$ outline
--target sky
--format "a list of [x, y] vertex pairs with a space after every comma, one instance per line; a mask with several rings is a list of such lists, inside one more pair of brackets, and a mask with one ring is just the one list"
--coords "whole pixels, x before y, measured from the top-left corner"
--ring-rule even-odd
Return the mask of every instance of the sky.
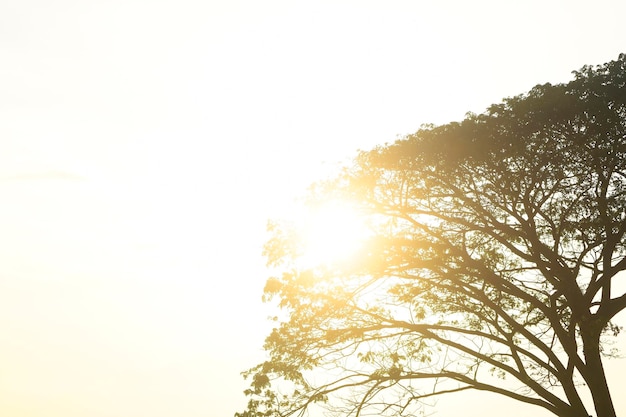
[[[501, 1], [235, 0], [54, 0], [0, 1], [0, 415], [26, 417], [226, 417], [245, 408], [241, 372], [263, 359], [262, 342], [270, 327], [261, 294], [267, 272], [261, 253], [267, 219], [285, 214], [310, 182], [322, 177], [360, 150], [391, 142], [424, 124], [461, 120], [467, 111], [481, 112], [491, 104], [545, 82], [567, 82], [582, 65], [604, 63], [624, 52], [626, 3], [618, 0], [505, 2]], [[442, 399], [436, 415], [496, 416], [505, 408], [510, 417], [526, 415], [530, 409], [481, 395]], [[611, 362], [611, 381], [618, 383], [625, 365]], [[626, 413], [626, 402], [618, 397], [618, 412]], [[480, 404], [473, 415], [467, 404]]]

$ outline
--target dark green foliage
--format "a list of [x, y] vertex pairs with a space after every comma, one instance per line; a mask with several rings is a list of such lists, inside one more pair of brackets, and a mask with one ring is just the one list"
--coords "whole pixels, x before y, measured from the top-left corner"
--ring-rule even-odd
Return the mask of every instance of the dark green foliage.
[[612, 353], [607, 344], [620, 330], [611, 320], [626, 307], [626, 294], [615, 284], [626, 278], [626, 69], [626, 55], [615, 61], [575, 72], [575, 79], [567, 84], [537, 86], [527, 93], [493, 105], [483, 114], [470, 114], [463, 122], [427, 127], [401, 140], [358, 155], [353, 165], [332, 181], [317, 185], [315, 198], [341, 198], [356, 201], [371, 220], [373, 235], [352, 263], [301, 270], [291, 262], [299, 253], [288, 231], [276, 226], [266, 252], [271, 264], [282, 269], [282, 275], [268, 280], [265, 297], [277, 297], [287, 316], [265, 341], [269, 360], [245, 374], [252, 379], [249, 408], [238, 417], [299, 415], [321, 405], [342, 415], [413, 415], [423, 398], [469, 389], [486, 390], [544, 408], [560, 416], [588, 416], [580, 395], [588, 389], [598, 416], [615, 416], [602, 365], [602, 357]]

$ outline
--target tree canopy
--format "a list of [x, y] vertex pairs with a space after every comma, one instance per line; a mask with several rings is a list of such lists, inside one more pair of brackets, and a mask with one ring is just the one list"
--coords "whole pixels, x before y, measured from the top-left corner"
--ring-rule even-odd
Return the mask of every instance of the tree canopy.
[[244, 374], [251, 380], [248, 408], [237, 417], [302, 415], [319, 407], [345, 415], [414, 416], [425, 399], [471, 389], [488, 391], [548, 410], [558, 416], [587, 417], [592, 406], [599, 417], [616, 416], [602, 360], [616, 352], [611, 342], [621, 329], [611, 320], [626, 307], [626, 126], [626, 54], [604, 65], [582, 67], [569, 83], [537, 85], [528, 92], [493, 105], [481, 114], [468, 114], [464, 121], [426, 127], [395, 142], [360, 153], [338, 176], [312, 187], [311, 200], [339, 199], [356, 205], [369, 224], [370, 234], [350, 261], [303, 267], [297, 262], [299, 247], [288, 226], [274, 225], [266, 250], [268, 263], [277, 273], [266, 282], [265, 299], [276, 299], [283, 313], [265, 343], [268, 359]]

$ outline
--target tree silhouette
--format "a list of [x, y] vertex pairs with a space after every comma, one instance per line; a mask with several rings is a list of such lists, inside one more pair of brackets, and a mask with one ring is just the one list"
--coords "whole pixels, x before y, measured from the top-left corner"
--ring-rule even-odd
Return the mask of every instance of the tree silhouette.
[[538, 85], [528, 92], [491, 106], [482, 114], [469, 114], [464, 121], [426, 127], [394, 143], [361, 153], [340, 175], [313, 188], [312, 200], [341, 199], [355, 203], [370, 223], [371, 236], [351, 261], [301, 269], [297, 263], [298, 247], [287, 226], [275, 226], [266, 250], [269, 265], [279, 271], [265, 286], [265, 299], [276, 297], [285, 315], [265, 341], [268, 360], [245, 373], [251, 380], [248, 408], [237, 417], [303, 415], [319, 406], [345, 416], [373, 415], [413, 416], [426, 398], [472, 389], [488, 391], [543, 408], [559, 416], [588, 417], [583, 398], [589, 393], [597, 416], [616, 416], [602, 361], [615, 353], [610, 344], [621, 329], [611, 321], [625, 308], [626, 230], [626, 54], [617, 59], [604, 65], [583, 67], [568, 84]]

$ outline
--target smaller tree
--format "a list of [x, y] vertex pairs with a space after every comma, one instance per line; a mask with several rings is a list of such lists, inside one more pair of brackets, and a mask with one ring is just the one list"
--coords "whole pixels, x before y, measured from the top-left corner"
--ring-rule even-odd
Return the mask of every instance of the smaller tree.
[[618, 59], [601, 66], [582, 68], [568, 84], [539, 85], [528, 92], [491, 106], [483, 115], [470, 114], [463, 122], [427, 127], [394, 143], [361, 153], [340, 175], [313, 188], [312, 200], [338, 199], [356, 204], [371, 226], [370, 236], [351, 260], [304, 267], [297, 261], [302, 251], [290, 228], [275, 225], [265, 251], [270, 265], [280, 273], [266, 282], [265, 299], [277, 297], [285, 315], [265, 341], [269, 359], [244, 374], [251, 379], [248, 408], [237, 417], [301, 415], [319, 405], [347, 416], [373, 415], [413, 416], [423, 399], [466, 390], [488, 391], [543, 408], [561, 417], [588, 417], [583, 395], [589, 394], [598, 417], [616, 416], [603, 365], [603, 357], [613, 355], [609, 342], [621, 329], [611, 321], [626, 307], [625, 285], [626, 253], [626, 54]]

